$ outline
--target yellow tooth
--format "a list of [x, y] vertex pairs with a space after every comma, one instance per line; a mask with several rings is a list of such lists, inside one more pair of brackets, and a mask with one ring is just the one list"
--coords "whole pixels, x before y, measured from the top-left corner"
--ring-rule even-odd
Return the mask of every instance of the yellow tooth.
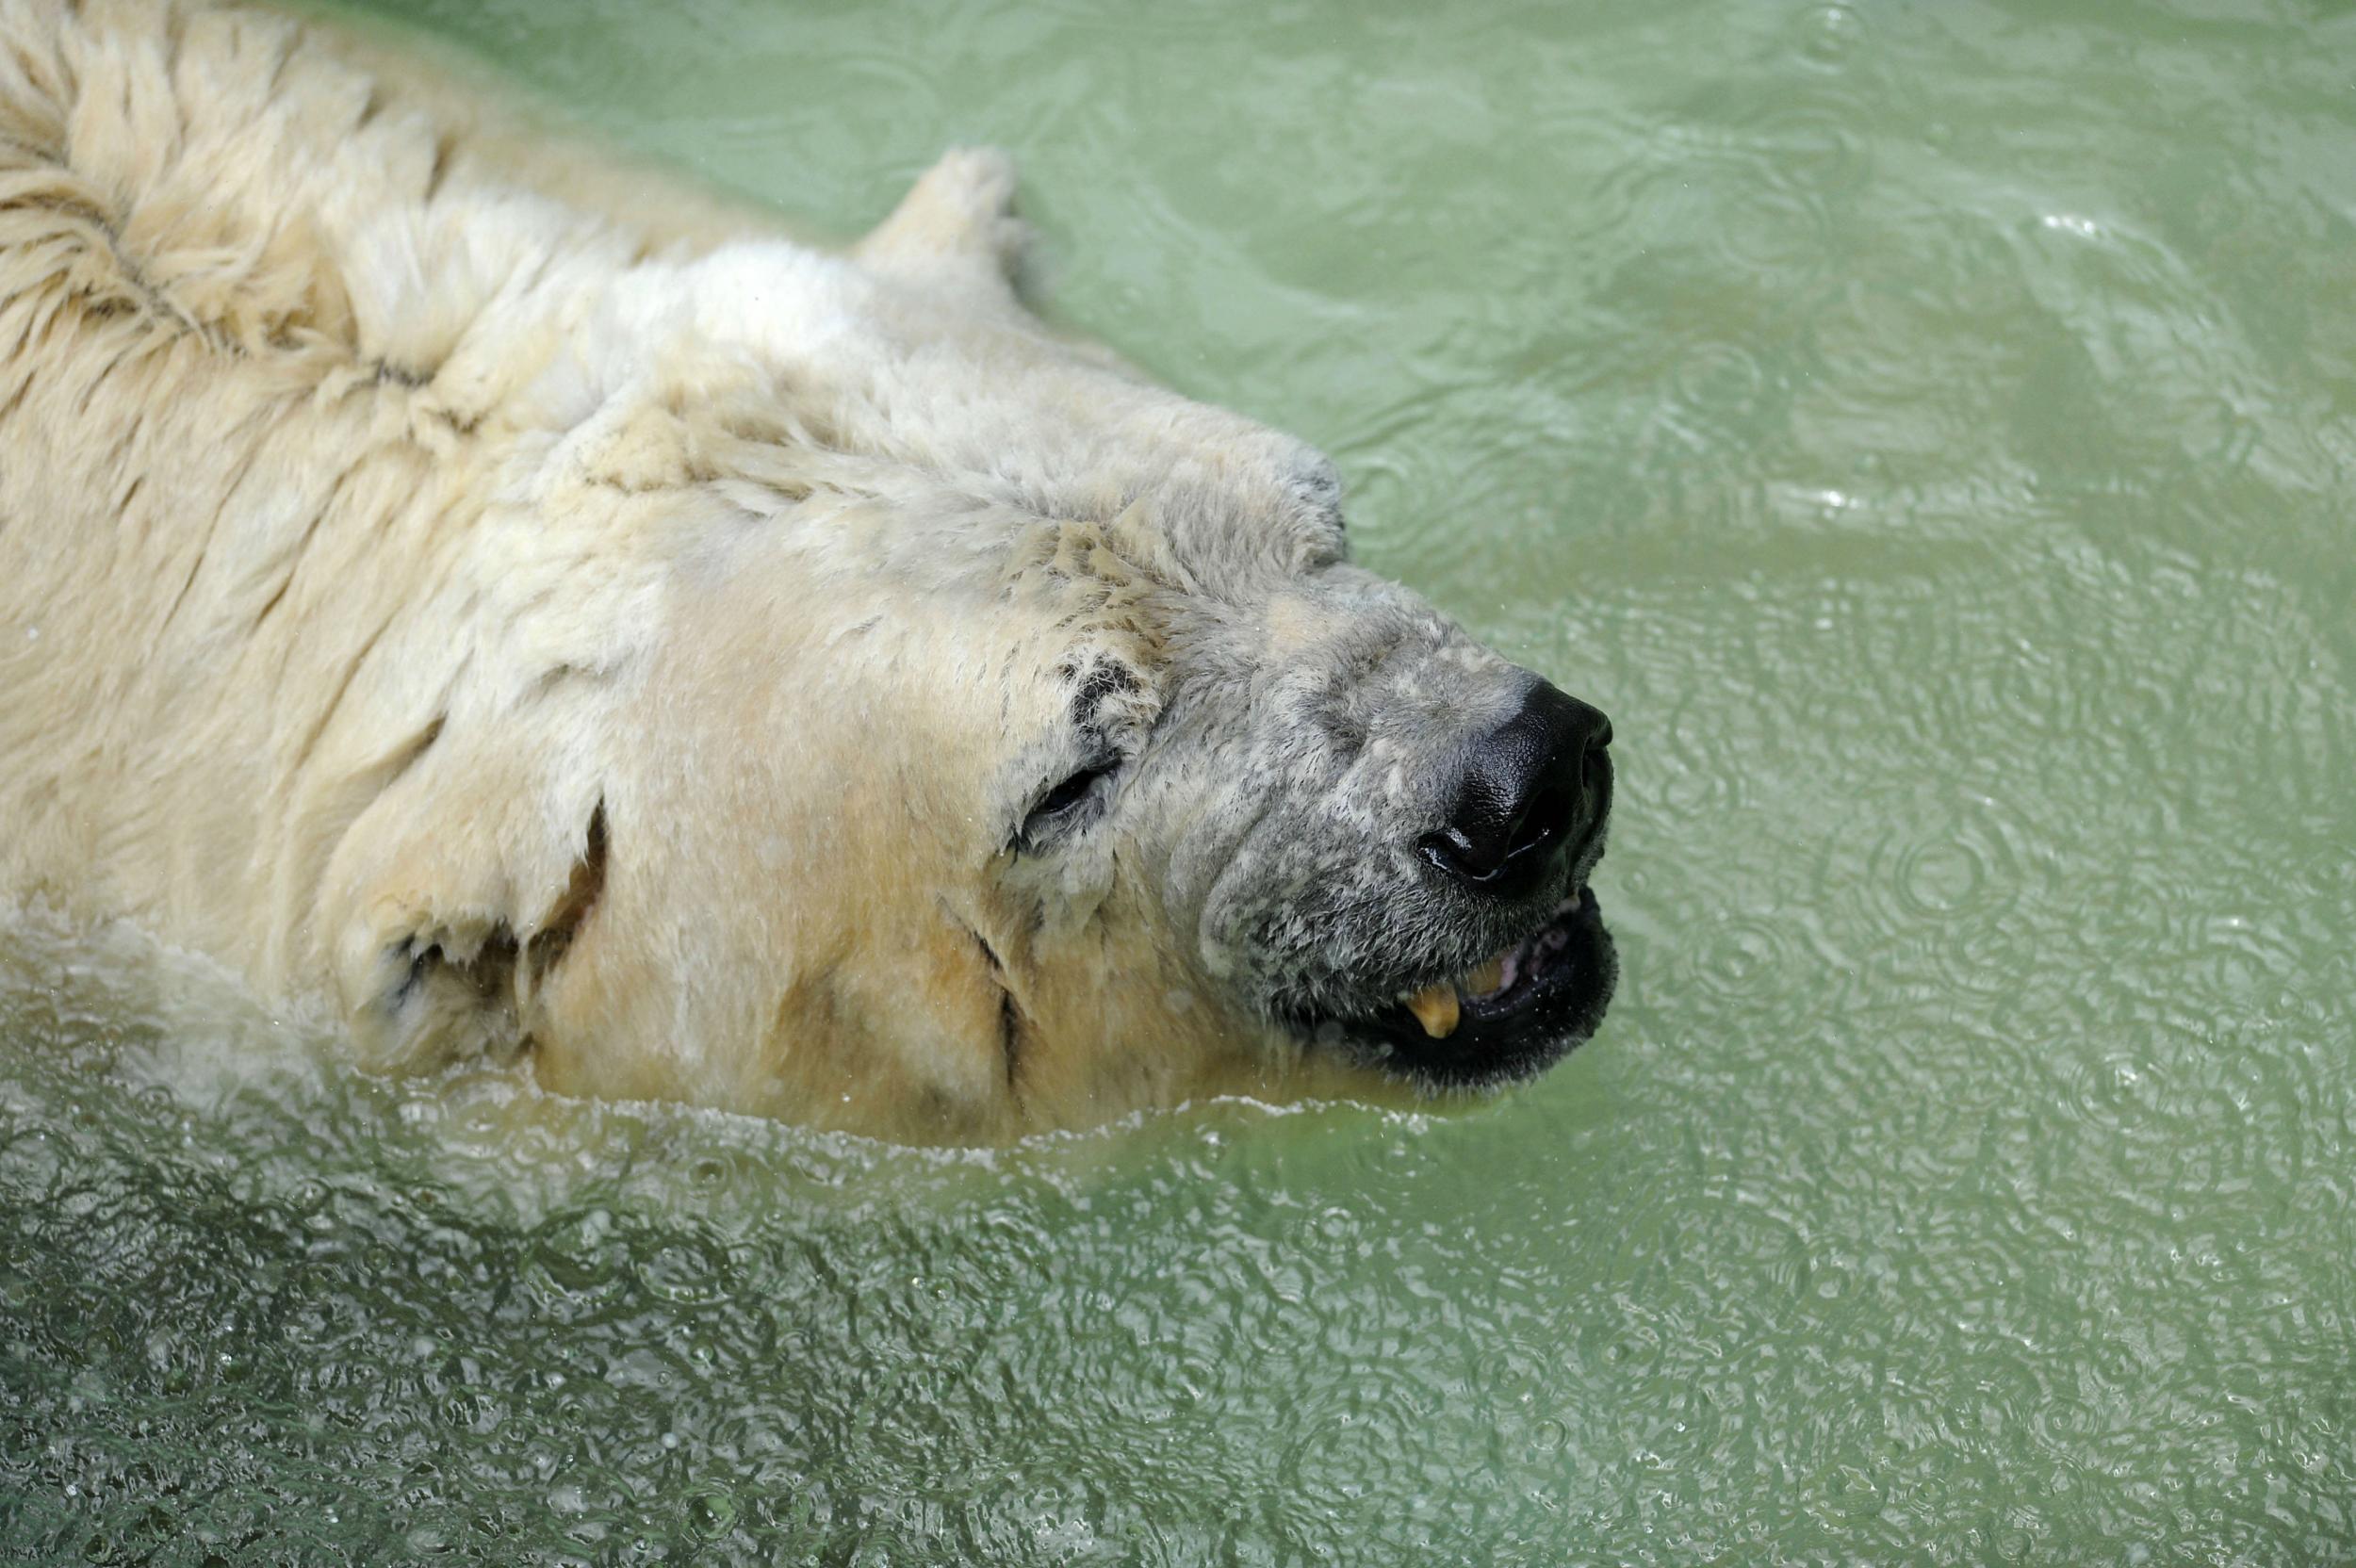
[[1486, 996], [1496, 991], [1503, 984], [1505, 953], [1499, 954], [1464, 976], [1463, 985], [1464, 991], [1476, 997]]
[[1428, 988], [1406, 999], [1405, 1004], [1415, 1015], [1428, 1036], [1434, 1038], [1445, 1038], [1454, 1032], [1460, 1021], [1460, 1004], [1458, 995], [1452, 985], [1444, 982]]

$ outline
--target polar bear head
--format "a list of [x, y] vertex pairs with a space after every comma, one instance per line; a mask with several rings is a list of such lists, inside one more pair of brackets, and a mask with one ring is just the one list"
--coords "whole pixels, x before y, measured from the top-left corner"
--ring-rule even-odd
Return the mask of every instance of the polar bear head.
[[1408, 1096], [1530, 1076], [1595, 1031], [1613, 987], [1614, 956], [1586, 881], [1602, 850], [1612, 784], [1604, 715], [1483, 647], [1409, 590], [1351, 564], [1333, 466], [1293, 438], [1170, 393], [1038, 323], [1005, 284], [1004, 166], [955, 155], [850, 258], [764, 242], [729, 245], [618, 287], [542, 384], [576, 400], [520, 483], [535, 533], [602, 539], [604, 578], [637, 584], [604, 612], [557, 572], [516, 613], [629, 628], [626, 656], [541, 656], [537, 708], [484, 728], [532, 759], [519, 787], [484, 761], [450, 763], [450, 787], [528, 799], [531, 826], [491, 834], [511, 862], [471, 906], [491, 922], [453, 964], [449, 925], [374, 922], [350, 949], [346, 992], [382, 1032], [415, 1040], [497, 1007], [559, 1089], [684, 1099], [919, 1140], [983, 1141], [1223, 1092]]

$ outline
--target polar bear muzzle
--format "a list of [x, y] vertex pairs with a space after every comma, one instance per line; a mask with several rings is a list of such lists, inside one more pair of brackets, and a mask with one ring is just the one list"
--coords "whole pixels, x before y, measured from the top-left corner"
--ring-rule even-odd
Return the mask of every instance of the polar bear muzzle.
[[1401, 962], [1388, 991], [1379, 977], [1351, 1004], [1292, 1009], [1286, 1021], [1297, 1031], [1431, 1089], [1477, 1086], [1535, 1075], [1595, 1032], [1617, 979], [1615, 952], [1588, 879], [1602, 852], [1612, 788], [1608, 717], [1543, 680], [1533, 680], [1517, 712], [1466, 744], [1455, 761], [1457, 780], [1444, 823], [1417, 836], [1415, 847], [1439, 895], [1508, 915], [1511, 934], [1476, 962], [1463, 965]]

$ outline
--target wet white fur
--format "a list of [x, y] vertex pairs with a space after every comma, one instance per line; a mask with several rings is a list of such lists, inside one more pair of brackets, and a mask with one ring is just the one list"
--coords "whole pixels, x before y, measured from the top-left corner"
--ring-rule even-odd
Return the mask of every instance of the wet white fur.
[[[233, 966], [265, 995], [322, 1000], [379, 1066], [524, 1050], [556, 1088], [695, 1101], [912, 1138], [994, 1138], [1226, 1089], [1278, 1095], [1369, 1085], [1365, 1075], [1310, 1061], [1221, 999], [1196, 942], [1105, 855], [1048, 870], [1010, 862], [1005, 831], [1067, 742], [1071, 648], [1102, 645], [1151, 665], [1158, 631], [1125, 610], [1144, 589], [1243, 604], [1250, 578], [1308, 569], [1335, 554], [1330, 469], [1291, 439], [1153, 387], [1096, 350], [1051, 335], [1016, 301], [1007, 165], [989, 153], [951, 153], [854, 252], [807, 249], [747, 216], [513, 127], [376, 47], [259, 10], [108, 1], [0, 0], [0, 894], [137, 923]], [[1000, 1050], [1006, 996], [1025, 1025], [1020, 1062]], [[606, 838], [599, 882], [585, 884], [593, 820]]]

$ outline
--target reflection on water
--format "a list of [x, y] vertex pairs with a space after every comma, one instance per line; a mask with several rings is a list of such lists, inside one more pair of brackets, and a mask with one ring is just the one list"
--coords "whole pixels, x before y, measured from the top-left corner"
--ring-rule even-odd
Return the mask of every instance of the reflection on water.
[[1623, 996], [1601, 1038], [1531, 1090], [1433, 1118], [1226, 1106], [990, 1157], [906, 1153], [719, 1117], [543, 1102], [496, 1075], [387, 1086], [318, 1066], [303, 1021], [267, 1019], [122, 938], [61, 947], [36, 923], [0, 943], [0, 1548], [43, 1560], [1150, 1561], [2339, 1560], [2356, 1552], [2356, 623], [2344, 498], [2356, 440], [2356, 25], [2290, 3], [2080, 7], [1286, 6], [596, 4], [399, 4], [622, 138], [845, 234], [949, 141], [998, 141], [1023, 157], [1056, 311], [1186, 387], [1300, 430], [1342, 461], [1362, 553], [1614, 714], [1624, 804], [1600, 886], [1622, 939]]

